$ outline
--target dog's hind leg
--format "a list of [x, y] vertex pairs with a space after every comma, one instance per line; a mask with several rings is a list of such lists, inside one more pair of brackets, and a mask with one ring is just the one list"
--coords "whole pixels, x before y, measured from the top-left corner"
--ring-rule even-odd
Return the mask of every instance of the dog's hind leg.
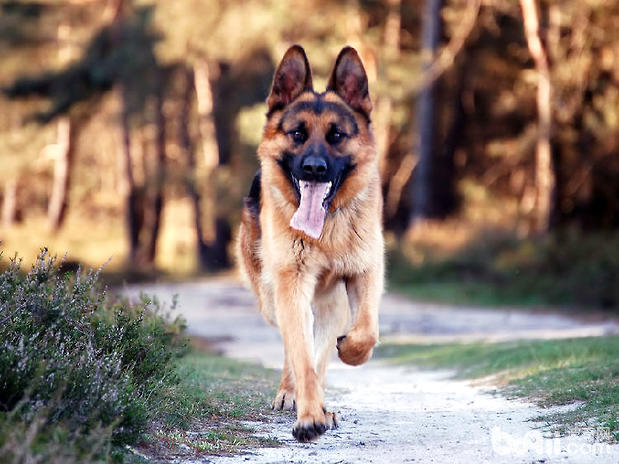
[[344, 282], [340, 281], [334, 285], [330, 291], [316, 296], [314, 303], [314, 334], [315, 346], [316, 368], [320, 381], [324, 388], [326, 369], [336, 344], [337, 337], [342, 334], [349, 323], [350, 313], [348, 299]]

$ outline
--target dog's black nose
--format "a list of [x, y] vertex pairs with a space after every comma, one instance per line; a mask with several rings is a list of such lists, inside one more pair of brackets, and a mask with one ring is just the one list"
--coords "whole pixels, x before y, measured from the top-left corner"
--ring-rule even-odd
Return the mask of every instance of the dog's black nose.
[[305, 174], [316, 176], [320, 176], [325, 174], [327, 170], [327, 164], [325, 159], [319, 156], [313, 155], [307, 155], [303, 160], [302, 164], [302, 168]]

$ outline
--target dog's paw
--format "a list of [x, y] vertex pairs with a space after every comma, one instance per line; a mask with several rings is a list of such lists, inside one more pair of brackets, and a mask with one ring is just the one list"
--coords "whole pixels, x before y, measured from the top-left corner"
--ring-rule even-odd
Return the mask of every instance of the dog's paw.
[[338, 355], [343, 362], [350, 365], [356, 366], [364, 363], [372, 357], [373, 349], [377, 342], [377, 337], [371, 333], [363, 332], [358, 332], [353, 330], [346, 335], [337, 338], [337, 345]]
[[339, 425], [340, 418], [337, 413], [326, 411], [323, 407], [324, 415], [324, 421], [317, 419], [312, 419], [308, 417], [303, 419], [298, 419], [295, 424], [292, 431], [293, 436], [300, 442], [310, 442], [315, 440], [327, 430], [336, 429]]
[[296, 410], [296, 406], [295, 395], [294, 391], [284, 389], [280, 389], [272, 403], [272, 409], [277, 410], [292, 411]]
[[336, 429], [339, 425], [340, 418], [338, 414], [335, 412], [326, 412], [325, 415], [325, 423], [327, 427], [327, 429]]
[[316, 420], [309, 418], [311, 419], [298, 419], [294, 425], [292, 431], [292, 436], [300, 442], [310, 442], [315, 440], [329, 428], [326, 422]]

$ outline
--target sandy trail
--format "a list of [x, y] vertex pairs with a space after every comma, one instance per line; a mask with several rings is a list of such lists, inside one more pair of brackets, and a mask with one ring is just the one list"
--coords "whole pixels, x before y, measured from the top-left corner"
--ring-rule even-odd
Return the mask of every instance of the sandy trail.
[[[337, 430], [327, 432], [317, 443], [299, 444], [290, 435], [295, 415], [283, 412], [273, 424], [253, 424], [262, 435], [276, 438], [285, 443], [284, 447], [247, 450], [249, 454], [231, 457], [211, 458], [199, 462], [228, 463], [371, 463], [423, 462], [450, 463], [619, 463], [619, 447], [592, 442], [592, 432], [586, 431], [581, 435], [559, 438], [544, 437], [538, 428], [540, 424], [529, 420], [547, 412], [529, 403], [506, 399], [494, 393], [492, 388], [455, 380], [445, 371], [422, 371], [411, 368], [388, 366], [374, 360], [362, 367], [350, 368], [334, 358], [328, 371], [326, 399], [328, 409], [338, 411], [343, 419]], [[548, 338], [619, 333], [617, 321], [592, 318], [586, 321], [555, 314], [542, 314], [516, 310], [493, 310], [414, 303], [394, 295], [386, 295], [381, 306], [381, 339], [444, 342], [458, 340], [502, 340], [526, 338]], [[225, 356], [259, 362], [266, 366], [280, 368], [283, 361], [283, 349], [277, 330], [265, 324], [258, 312], [252, 295], [233, 280], [221, 279], [194, 283], [144, 285], [126, 288], [129, 294], [145, 293], [157, 295], [164, 302], [178, 294], [180, 311], [188, 321], [188, 333], [210, 338]]]

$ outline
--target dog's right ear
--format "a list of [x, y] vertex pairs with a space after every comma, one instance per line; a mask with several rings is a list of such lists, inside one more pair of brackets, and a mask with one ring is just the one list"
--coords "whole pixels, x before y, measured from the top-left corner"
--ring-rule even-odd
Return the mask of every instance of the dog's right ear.
[[271, 113], [286, 106], [296, 98], [304, 91], [313, 89], [311, 70], [304, 49], [298, 45], [292, 45], [285, 54], [275, 73], [272, 86], [271, 92], [267, 100], [268, 112]]

